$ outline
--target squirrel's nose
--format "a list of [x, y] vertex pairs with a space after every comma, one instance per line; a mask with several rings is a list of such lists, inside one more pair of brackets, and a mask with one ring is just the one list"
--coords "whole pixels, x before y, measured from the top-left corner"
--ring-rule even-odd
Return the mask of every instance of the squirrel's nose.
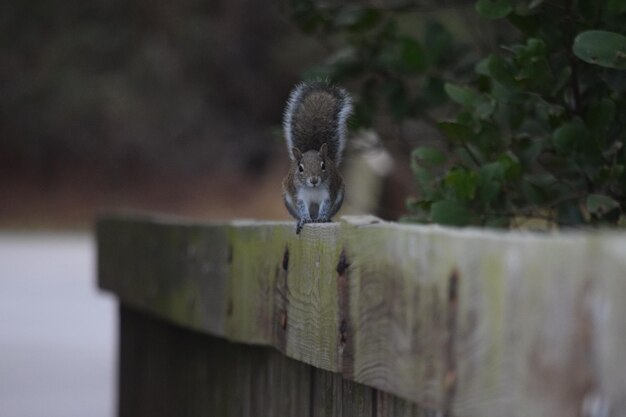
[[317, 185], [317, 184], [319, 181], [319, 177], [312, 177], [311, 176], [310, 181], [312, 185]]

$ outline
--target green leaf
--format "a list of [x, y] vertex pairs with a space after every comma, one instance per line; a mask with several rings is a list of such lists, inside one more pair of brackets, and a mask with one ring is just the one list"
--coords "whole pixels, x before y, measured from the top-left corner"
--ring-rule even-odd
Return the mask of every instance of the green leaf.
[[547, 50], [547, 46], [543, 40], [539, 38], [529, 38], [526, 43], [525, 52], [529, 55], [533, 57], [541, 57], [546, 56]]
[[421, 165], [428, 167], [435, 167], [440, 165], [444, 163], [446, 159], [444, 153], [435, 148], [427, 147], [418, 147], [412, 151], [412, 158], [418, 159]]
[[497, 99], [499, 106], [499, 111], [496, 115], [495, 120], [500, 124], [505, 126], [508, 124], [512, 130], [519, 131], [520, 134], [527, 133], [526, 123], [534, 123], [530, 115], [525, 113], [523, 109], [524, 103], [507, 101]]
[[530, 89], [539, 93], [542, 94], [554, 86], [554, 80], [548, 63], [545, 58], [541, 58], [532, 61], [523, 67], [518, 77], [524, 78], [526, 81]]
[[491, 77], [504, 86], [510, 88], [518, 88], [518, 83], [515, 78], [514, 70], [510, 64], [502, 58], [493, 54], [489, 59], [488, 66], [489, 73]]
[[509, 151], [503, 155], [498, 158], [498, 160], [503, 167], [505, 172], [505, 176], [507, 180], [513, 180], [519, 177], [522, 172], [522, 168], [519, 160], [516, 155]]
[[549, 199], [549, 194], [544, 187], [536, 184], [526, 179], [522, 183], [522, 192], [524, 196], [529, 203], [533, 205], [540, 205], [546, 203]]
[[447, 187], [452, 190], [456, 198], [461, 201], [468, 201], [474, 199], [476, 192], [477, 180], [477, 176], [475, 172], [469, 171], [463, 168], [456, 168], [449, 171], [445, 178], [444, 182]]
[[441, 200], [443, 201], [438, 201], [432, 204], [430, 214], [433, 222], [446, 225], [463, 226], [469, 224], [472, 216], [470, 211], [466, 205], [450, 200]]
[[494, 19], [506, 17], [510, 13], [513, 11], [513, 6], [511, 0], [478, 0], [475, 6], [476, 11], [483, 17], [490, 19]]
[[475, 65], [474, 70], [476, 74], [486, 76], [490, 76], [489, 67], [491, 56], [482, 59]]
[[535, 36], [542, 24], [541, 14], [520, 15], [516, 13], [512, 13], [507, 16], [507, 20], [524, 34], [528, 36]]
[[519, 139], [519, 149], [518, 153], [521, 163], [526, 167], [532, 166], [543, 149], [543, 145], [542, 141], [529, 139], [530, 138]]
[[457, 122], [453, 122], [445, 121], [437, 123], [437, 127], [449, 138], [457, 142], [465, 142], [471, 139], [474, 135], [471, 129], [467, 126]]
[[590, 213], [598, 215], [602, 215], [620, 207], [619, 203], [614, 200], [606, 195], [598, 194], [591, 194], [587, 197], [586, 204], [587, 209]]
[[434, 64], [437, 64], [449, 58], [449, 53], [454, 43], [453, 35], [441, 24], [435, 21], [429, 21], [427, 25], [423, 43], [428, 46], [427, 51], [430, 56], [429, 61]]
[[476, 99], [478, 95], [475, 91], [468, 87], [461, 86], [450, 83], [445, 83], [444, 88], [447, 94], [452, 100], [461, 105], [467, 107], [471, 107]]
[[480, 169], [480, 176], [485, 180], [501, 182], [504, 180], [505, 174], [505, 169], [503, 165], [499, 162], [493, 162], [483, 165]]
[[412, 165], [412, 169], [420, 191], [421, 197], [428, 200], [433, 199], [436, 193], [435, 181], [435, 177], [431, 174], [429, 170], [425, 168], [418, 165], [417, 163], [413, 162]]
[[[437, 194], [436, 177], [430, 172], [429, 168], [424, 167], [418, 162], [416, 157], [411, 157], [411, 168], [418, 184], [422, 199], [429, 200], [435, 198]], [[437, 155], [431, 154], [427, 157], [432, 159], [437, 160]], [[427, 154], [430, 152], [417, 152], [418, 153]], [[414, 155], [418, 149], [417, 149], [413, 151]]]
[[604, 130], [609, 127], [615, 114], [615, 104], [610, 98], [605, 97], [598, 101], [593, 103], [588, 110], [586, 117], [586, 124], [592, 129]]
[[428, 61], [425, 53], [420, 43], [413, 39], [408, 37], [402, 37], [400, 41], [400, 54], [402, 62], [402, 69], [407, 72], [420, 72], [428, 67]]
[[571, 67], [567, 66], [559, 71], [555, 78], [556, 78], [555, 82], [552, 88], [552, 94], [555, 95], [565, 87], [569, 81], [572, 75], [572, 71]]
[[574, 40], [573, 51], [578, 58], [586, 62], [609, 68], [622, 69], [626, 69], [626, 36], [612, 32], [597, 30], [581, 32]]
[[553, 135], [553, 142], [556, 149], [561, 153], [566, 154], [578, 151], [588, 140], [589, 134], [582, 123], [578, 120], [570, 122], [564, 124], [556, 130]]
[[481, 95], [474, 99], [474, 115], [480, 119], [485, 120], [491, 117], [496, 107], [496, 101], [491, 97], [485, 94], [481, 94]]
[[494, 181], [487, 181], [480, 184], [477, 194], [479, 199], [483, 205], [487, 205], [491, 203], [497, 196], [501, 189], [501, 183]]
[[464, 145], [456, 148], [455, 152], [459, 159], [459, 164], [466, 166], [480, 166], [485, 161], [485, 157], [482, 151], [475, 146], [471, 143], [464, 143]]
[[[542, 99], [533, 102], [537, 118], [536, 122], [539, 122], [539, 120], [548, 121], [560, 121], [562, 116], [566, 113], [565, 108], [555, 104], [547, 102]], [[534, 127], [539, 127], [538, 125]]]
[[493, 123], [486, 121], [481, 123], [480, 124], [480, 129], [473, 143], [477, 145], [481, 151], [488, 155], [500, 151], [503, 147], [508, 145], [508, 138], [506, 138], [500, 130], [499, 126]]

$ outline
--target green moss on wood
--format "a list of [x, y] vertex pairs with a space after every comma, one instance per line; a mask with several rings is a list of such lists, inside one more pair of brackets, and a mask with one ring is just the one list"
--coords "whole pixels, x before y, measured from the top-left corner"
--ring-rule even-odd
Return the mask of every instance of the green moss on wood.
[[591, 393], [609, 405], [626, 397], [626, 364], [621, 358], [626, 326], [624, 263], [626, 244], [624, 235], [583, 234], [543, 235], [491, 232], [384, 223], [371, 218], [348, 218], [341, 223], [308, 225], [296, 236], [291, 223], [252, 222], [215, 225], [171, 223], [140, 218], [110, 217], [98, 222], [99, 286], [115, 293], [126, 304], [190, 328], [237, 342], [274, 346], [288, 356], [319, 368], [341, 373], [344, 377], [397, 395], [427, 407], [469, 416], [510, 415], [511, 410], [524, 409], [531, 415], [575, 415]]

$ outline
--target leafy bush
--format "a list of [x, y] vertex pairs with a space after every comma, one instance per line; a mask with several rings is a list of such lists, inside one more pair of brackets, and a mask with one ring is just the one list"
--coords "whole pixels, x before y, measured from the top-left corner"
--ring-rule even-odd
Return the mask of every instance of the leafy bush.
[[446, 79], [457, 79], [461, 73], [468, 74], [472, 67], [464, 60], [466, 50], [443, 25], [435, 20], [421, 19], [417, 22], [411, 18], [414, 8], [410, 3], [385, 9], [359, 5], [346, 5], [341, 2], [318, 2], [311, 0], [291, 0], [292, 17], [304, 32], [316, 36], [330, 52], [329, 59], [305, 73], [305, 78], [325, 78], [342, 83], [350, 83], [358, 98], [355, 108], [355, 116], [352, 122], [355, 127], [371, 127], [376, 125], [376, 117], [387, 117], [396, 122], [418, 117], [445, 104], [448, 100], [443, 88]]
[[[382, 36], [371, 29], [374, 48], [363, 42], [363, 27], [380, 26], [383, 34], [392, 20], [379, 10], [356, 8], [365, 17], [361, 25], [335, 28], [350, 33], [353, 66], [338, 66], [353, 69], [345, 74], [332, 67], [331, 78], [362, 77], [376, 69], [385, 82], [373, 83], [388, 92], [389, 108], [397, 118], [422, 117], [434, 106], [444, 105], [448, 99], [458, 107], [454, 119], [436, 122], [448, 140], [443, 148], [419, 147], [411, 153], [411, 165], [421, 194], [408, 202], [411, 220], [457, 225], [475, 224], [508, 227], [524, 219], [542, 219], [557, 225], [606, 224], [624, 224], [626, 204], [626, 71], [626, 37], [618, 32], [625, 31], [626, 3], [619, 0], [577, 0], [546, 1], [480, 0], [475, 4], [475, 11], [485, 19], [505, 20], [519, 31], [516, 43], [507, 42], [496, 52], [476, 62], [470, 82], [443, 82], [464, 79], [462, 56], [452, 51], [460, 46], [441, 25], [426, 25], [437, 30], [422, 44], [407, 35]], [[366, 124], [373, 112], [365, 81], [360, 95], [358, 123]], [[414, 75], [419, 75], [419, 95], [414, 100], [410, 88]], [[321, 19], [316, 24], [328, 25], [328, 21]], [[333, 64], [346, 62], [345, 56]], [[375, 23], [387, 19], [387, 24]], [[375, 66], [382, 61], [382, 69]], [[380, 59], [389, 55], [391, 60]]]

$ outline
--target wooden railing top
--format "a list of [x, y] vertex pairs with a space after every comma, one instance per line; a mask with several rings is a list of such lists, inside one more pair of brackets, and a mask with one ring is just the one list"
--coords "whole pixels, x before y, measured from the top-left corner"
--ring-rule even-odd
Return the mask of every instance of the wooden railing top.
[[236, 342], [274, 346], [288, 356], [320, 368], [342, 373], [344, 377], [394, 394], [449, 415], [464, 416], [593, 416], [626, 415], [626, 235], [619, 233], [536, 234], [393, 224], [370, 217], [345, 217], [338, 223], [307, 225], [299, 236], [294, 233], [293, 223], [244, 221], [212, 225], [142, 216], [117, 216], [103, 217], [97, 224], [99, 286], [116, 294], [122, 302], [189, 328]]

